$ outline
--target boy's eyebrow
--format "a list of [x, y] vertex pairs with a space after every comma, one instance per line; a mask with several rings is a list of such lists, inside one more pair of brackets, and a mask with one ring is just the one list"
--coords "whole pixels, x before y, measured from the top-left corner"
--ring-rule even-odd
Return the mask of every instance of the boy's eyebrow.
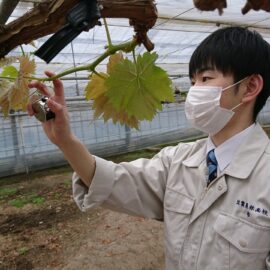
[[205, 71], [213, 71], [216, 69], [212, 67], [209, 67], [205, 66], [207, 67], [203, 67], [196, 70], [196, 73], [201, 73]]
[[199, 68], [198, 68], [194, 74], [190, 77], [190, 79], [194, 79], [193, 78], [195, 74], [199, 74], [205, 71], [213, 71], [217, 70], [213, 67], [208, 66], [210, 67], [208, 67], [207, 66]]

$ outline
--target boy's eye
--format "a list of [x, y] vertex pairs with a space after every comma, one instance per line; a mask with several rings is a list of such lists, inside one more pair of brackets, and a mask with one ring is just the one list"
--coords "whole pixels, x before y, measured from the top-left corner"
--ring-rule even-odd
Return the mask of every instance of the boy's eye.
[[211, 79], [211, 77], [203, 76], [202, 79], [203, 82], [205, 82], [210, 79]]

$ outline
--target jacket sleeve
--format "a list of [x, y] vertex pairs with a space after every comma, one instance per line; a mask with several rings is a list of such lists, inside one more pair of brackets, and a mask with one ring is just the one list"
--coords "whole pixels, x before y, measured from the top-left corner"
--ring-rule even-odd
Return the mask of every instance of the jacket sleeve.
[[177, 147], [166, 147], [151, 159], [140, 159], [130, 162], [123, 162], [118, 164], [96, 157], [96, 169], [95, 174], [89, 189], [83, 184], [76, 172], [73, 175], [73, 197], [79, 208], [83, 211], [102, 204], [104, 206], [113, 210], [133, 215], [162, 220], [163, 218], [163, 201], [167, 179], [170, 168], [171, 161], [173, 157]]

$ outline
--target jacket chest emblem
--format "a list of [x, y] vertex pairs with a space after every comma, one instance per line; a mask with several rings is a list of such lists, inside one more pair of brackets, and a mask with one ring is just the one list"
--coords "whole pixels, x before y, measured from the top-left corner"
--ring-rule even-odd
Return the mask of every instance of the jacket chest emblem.
[[268, 216], [268, 210], [258, 206], [252, 203], [242, 200], [238, 200], [237, 199], [236, 204], [239, 208], [241, 208], [246, 211], [247, 217], [249, 217], [253, 214], [259, 215]]

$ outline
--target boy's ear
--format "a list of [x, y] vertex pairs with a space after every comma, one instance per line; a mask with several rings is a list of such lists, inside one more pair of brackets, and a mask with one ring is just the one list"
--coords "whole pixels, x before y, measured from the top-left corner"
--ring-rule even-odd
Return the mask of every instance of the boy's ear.
[[242, 100], [243, 103], [246, 103], [256, 99], [256, 98], [259, 94], [261, 91], [263, 87], [263, 79], [261, 75], [257, 74], [253, 74], [247, 78], [244, 85], [245, 89], [245, 91]]

